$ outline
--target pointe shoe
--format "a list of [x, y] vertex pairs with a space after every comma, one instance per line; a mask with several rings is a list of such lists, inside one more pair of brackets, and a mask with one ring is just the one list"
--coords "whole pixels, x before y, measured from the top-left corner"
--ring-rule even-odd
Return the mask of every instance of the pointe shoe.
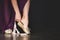
[[22, 22], [18, 22], [18, 26], [22, 28], [22, 29], [25, 33], [26, 34], [30, 34], [30, 31], [28, 27], [25, 28], [23, 23]]
[[5, 34], [11, 34], [12, 32], [12, 30], [11, 29], [7, 29], [6, 31], [5, 29]]
[[23, 29], [26, 34], [30, 34], [30, 31], [28, 27]]
[[14, 22], [14, 26], [12, 34], [15, 35], [16, 33], [16, 22]]
[[13, 35], [17, 35], [15, 34], [20, 35], [20, 31], [19, 33], [18, 29], [15, 29], [12, 33]]
[[14, 22], [14, 28], [12, 34], [20, 34], [20, 33], [16, 27], [17, 27], [16, 22]]

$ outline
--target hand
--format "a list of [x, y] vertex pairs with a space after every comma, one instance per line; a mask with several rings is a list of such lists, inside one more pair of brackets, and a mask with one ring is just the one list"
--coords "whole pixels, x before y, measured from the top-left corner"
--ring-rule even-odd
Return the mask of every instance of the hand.
[[20, 21], [21, 20], [21, 16], [20, 13], [16, 13], [15, 16], [15, 21]]

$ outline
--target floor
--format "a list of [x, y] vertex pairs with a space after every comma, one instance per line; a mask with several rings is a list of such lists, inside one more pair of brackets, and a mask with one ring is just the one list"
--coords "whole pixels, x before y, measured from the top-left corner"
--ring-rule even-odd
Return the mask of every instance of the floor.
[[60, 40], [60, 32], [41, 32], [39, 33], [33, 33], [30, 35], [17, 35], [5, 34], [0, 34], [0, 40]]

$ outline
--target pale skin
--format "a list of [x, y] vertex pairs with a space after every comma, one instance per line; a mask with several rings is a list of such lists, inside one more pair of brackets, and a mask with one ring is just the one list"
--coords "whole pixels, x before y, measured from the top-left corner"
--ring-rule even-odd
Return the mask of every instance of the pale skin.
[[14, 8], [15, 14], [15, 21], [16, 21], [20, 22], [19, 21], [23, 22], [24, 26], [24, 27], [28, 27], [28, 15], [30, 3], [30, 0], [27, 0], [27, 1], [23, 9], [23, 15], [21, 19], [21, 16], [20, 11], [17, 4], [17, 0], [11, 0], [13, 8]]

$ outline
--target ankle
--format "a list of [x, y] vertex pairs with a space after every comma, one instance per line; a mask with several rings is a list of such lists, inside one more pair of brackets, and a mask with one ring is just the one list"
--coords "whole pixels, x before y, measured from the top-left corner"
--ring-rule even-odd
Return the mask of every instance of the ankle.
[[28, 16], [24, 16], [21, 18], [26, 18], [27, 20]]

